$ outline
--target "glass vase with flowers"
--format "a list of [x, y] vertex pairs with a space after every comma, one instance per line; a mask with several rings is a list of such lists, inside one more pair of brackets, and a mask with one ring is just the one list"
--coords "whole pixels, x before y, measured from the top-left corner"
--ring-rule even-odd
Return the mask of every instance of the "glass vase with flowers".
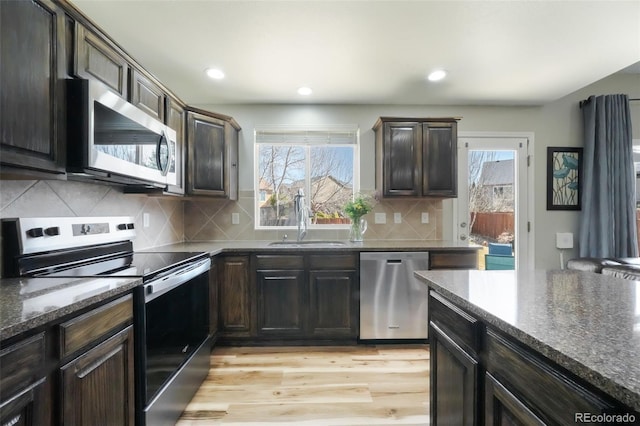
[[344, 213], [348, 216], [351, 221], [350, 234], [350, 241], [357, 242], [363, 242], [363, 235], [367, 228], [367, 221], [363, 217], [373, 209], [374, 205], [373, 201], [370, 197], [359, 194], [355, 196], [352, 200], [346, 203], [343, 208]]

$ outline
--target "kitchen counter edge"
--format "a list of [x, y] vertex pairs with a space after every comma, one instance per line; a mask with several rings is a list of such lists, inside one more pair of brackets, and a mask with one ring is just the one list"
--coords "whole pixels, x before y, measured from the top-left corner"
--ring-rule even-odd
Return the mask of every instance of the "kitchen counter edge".
[[[3, 342], [16, 336], [53, 322], [91, 306], [127, 293], [143, 282], [140, 278], [100, 278], [100, 289], [93, 292], [87, 292], [86, 279], [75, 279], [55, 278], [58, 282], [40, 291], [25, 295], [21, 289], [32, 280], [44, 280], [48, 278], [12, 278], [0, 279], [0, 338]], [[65, 292], [65, 301], [57, 305], [52, 305], [44, 311], [25, 318], [24, 314], [26, 307], [25, 303], [37, 304], [55, 292]]]

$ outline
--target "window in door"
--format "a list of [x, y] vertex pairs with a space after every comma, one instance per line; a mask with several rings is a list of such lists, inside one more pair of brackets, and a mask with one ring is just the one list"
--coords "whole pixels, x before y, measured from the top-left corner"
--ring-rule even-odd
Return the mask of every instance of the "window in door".
[[458, 239], [483, 246], [479, 253], [479, 269], [515, 269], [519, 261], [526, 260], [527, 243], [526, 222], [527, 211], [526, 206], [526, 152], [527, 140], [522, 138], [463, 137], [459, 139], [459, 196], [457, 200], [458, 224], [456, 228]]

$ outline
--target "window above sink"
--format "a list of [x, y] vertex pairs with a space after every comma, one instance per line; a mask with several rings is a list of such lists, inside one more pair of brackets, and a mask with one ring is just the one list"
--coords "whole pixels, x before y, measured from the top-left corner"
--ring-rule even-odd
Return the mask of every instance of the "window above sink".
[[304, 127], [279, 125], [280, 126], [260, 126], [255, 129], [255, 183], [255, 229], [293, 229], [297, 226], [294, 208], [294, 198], [299, 188], [303, 190], [310, 215], [310, 229], [324, 229], [347, 228], [351, 222], [341, 209], [359, 190], [359, 128], [355, 125], [311, 126]]

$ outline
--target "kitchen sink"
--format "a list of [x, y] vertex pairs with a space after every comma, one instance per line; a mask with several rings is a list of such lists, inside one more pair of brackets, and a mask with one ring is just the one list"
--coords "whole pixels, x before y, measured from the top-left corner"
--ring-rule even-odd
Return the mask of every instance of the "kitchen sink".
[[342, 247], [347, 246], [347, 243], [339, 241], [332, 241], [312, 240], [307, 241], [278, 241], [269, 243], [269, 246], [274, 247], [281, 247], [302, 248], [306, 247], [313, 248], [323, 248]]

